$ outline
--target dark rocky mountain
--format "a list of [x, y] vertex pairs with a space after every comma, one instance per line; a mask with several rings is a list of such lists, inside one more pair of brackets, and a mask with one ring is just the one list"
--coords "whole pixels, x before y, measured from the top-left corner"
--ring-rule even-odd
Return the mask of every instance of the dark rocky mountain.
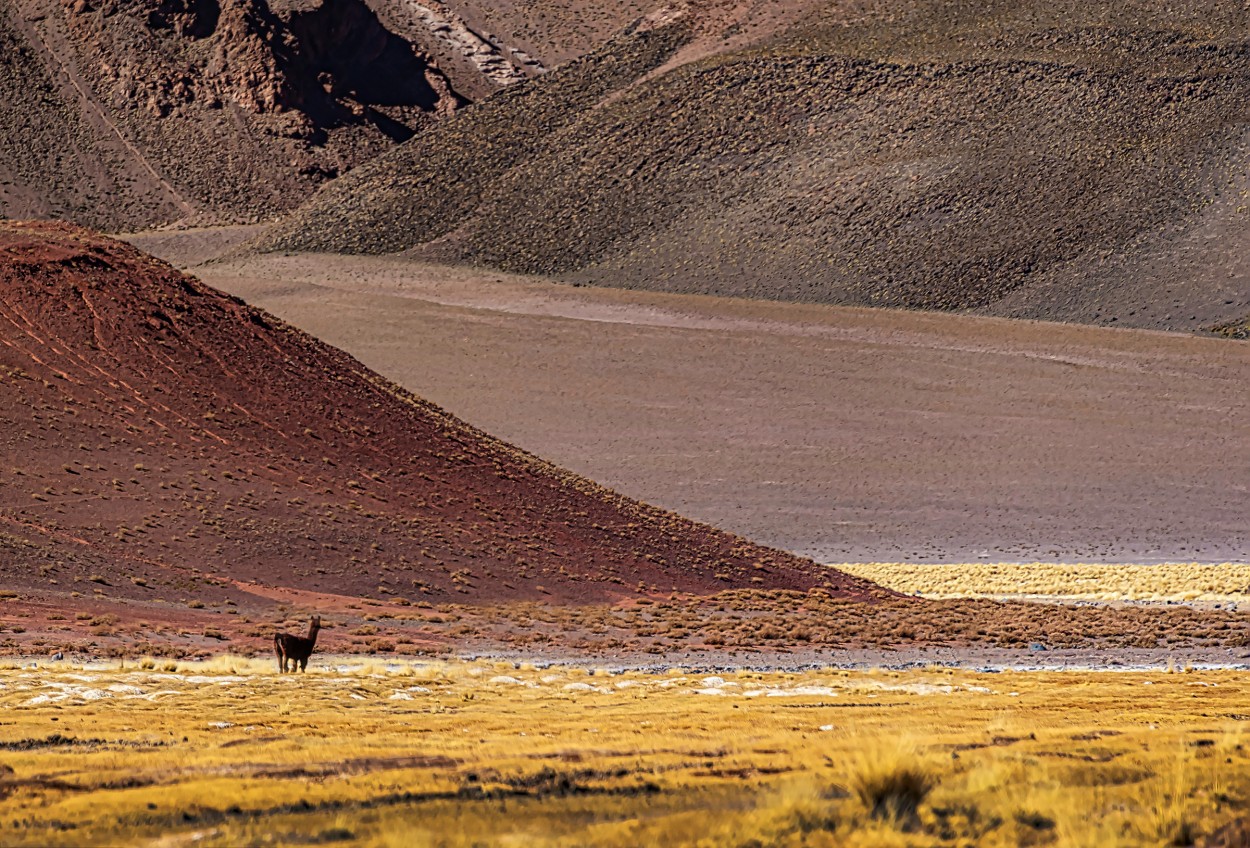
[[174, 222], [254, 221], [295, 206], [320, 184], [384, 150], [465, 102], [448, 78], [418, 45], [390, 31], [363, 0], [322, 0], [284, 4], [248, 0], [5, 0], [0, 10], [0, 216], [62, 218], [116, 231]]
[[858, 4], [799, 3], [742, 42], [740, 21], [714, 33], [708, 22], [726, 23], [718, 4], [647, 19], [599, 50], [460, 113], [332, 183], [253, 245], [260, 250], [399, 252], [595, 284], [829, 303], [977, 312], [1011, 316], [1199, 331], [1250, 313], [1248, 264], [1250, 10], [1222, 3], [954, 2], [877, 0]]

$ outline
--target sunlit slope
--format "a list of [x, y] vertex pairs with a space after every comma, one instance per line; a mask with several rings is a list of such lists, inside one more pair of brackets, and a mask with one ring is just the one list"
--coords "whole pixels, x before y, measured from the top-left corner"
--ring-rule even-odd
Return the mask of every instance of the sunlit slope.
[[872, 585], [624, 497], [498, 441], [379, 377], [352, 358], [123, 244], [61, 224], [0, 225], [0, 443], [8, 466], [0, 480], [0, 580], [6, 589], [58, 594], [71, 606], [84, 589], [142, 601], [233, 598], [274, 586], [304, 591], [324, 605], [338, 595], [409, 599], [599, 601], [642, 594], [757, 587], [808, 588], [825, 584], [856, 597], [880, 594]]

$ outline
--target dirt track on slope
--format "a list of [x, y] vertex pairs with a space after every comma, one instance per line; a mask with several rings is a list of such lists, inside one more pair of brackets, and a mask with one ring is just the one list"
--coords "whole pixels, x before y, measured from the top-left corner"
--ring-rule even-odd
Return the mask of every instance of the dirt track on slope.
[[1240, 343], [1170, 334], [979, 318], [659, 295], [551, 285], [491, 272], [446, 269], [392, 260], [315, 256], [272, 257], [196, 269], [205, 280], [265, 308], [362, 359], [364, 363], [492, 433], [628, 494], [748, 536], [828, 561], [1094, 560], [1098, 561], [1237, 560], [1250, 550], [1245, 469], [1250, 458], [1250, 420], [1245, 387], [1250, 380], [1250, 347]]

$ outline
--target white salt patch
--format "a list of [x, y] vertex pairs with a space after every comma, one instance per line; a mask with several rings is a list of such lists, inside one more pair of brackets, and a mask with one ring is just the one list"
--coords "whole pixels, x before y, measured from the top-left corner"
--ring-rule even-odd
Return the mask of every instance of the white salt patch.
[[824, 696], [836, 696], [840, 693], [833, 689], [828, 687], [801, 686], [788, 689], [754, 689], [742, 693], [747, 697], [756, 697], [762, 695], [768, 697]]
[[116, 684], [108, 686], [108, 691], [119, 694], [134, 696], [137, 695], [141, 696], [145, 694], [145, 690], [138, 687], [124, 684]]
[[840, 693], [832, 688], [828, 687], [806, 686], [799, 686], [786, 691], [789, 695], [796, 696], [836, 696]]
[[54, 700], [61, 700], [64, 698], [58, 698], [54, 699], [47, 695], [37, 695], [24, 703], [24, 706], [36, 706], [48, 703], [54, 702]]
[[723, 689], [717, 688], [701, 688], [699, 689], [691, 690], [693, 694], [723, 696], [727, 694]]
[[726, 683], [725, 678], [712, 676], [703, 679], [703, 686], [710, 688], [715, 688], [724, 686]]
[[350, 693], [350, 698], [358, 700], [367, 700], [366, 697], [357, 693]]
[[821, 731], [832, 731], [835, 725], [829, 724], [825, 724], [827, 725], [822, 725], [817, 728]]
[[567, 691], [595, 691], [594, 687], [586, 683], [580, 682], [573, 682], [565, 685], [563, 689]]
[[428, 688], [419, 685], [415, 685], [410, 687], [405, 691], [426, 694], [432, 691]]
[[214, 722], [210, 722], [207, 726], [214, 729], [226, 729], [234, 726], [233, 722], [221, 721]]
[[397, 691], [392, 693], [389, 697], [390, 700], [407, 700], [409, 701], [413, 700], [412, 696], [404, 692]]
[[504, 675], [500, 675], [492, 678], [487, 682], [493, 684], [502, 684], [528, 686], [531, 685], [514, 677]]
[[619, 690], [622, 689], [631, 688], [639, 685], [636, 681], [630, 680], [623, 680], [615, 683], [615, 687]]
[[96, 701], [111, 698], [112, 694], [108, 691], [90, 688], [80, 687], [77, 687], [66, 690], [67, 697], [76, 698], [87, 701]]
[[141, 699], [150, 701], [154, 701], [161, 697], [169, 695], [177, 695], [182, 694], [178, 691], [174, 690], [159, 690], [147, 694], [127, 696], [127, 699]]
[[559, 681], [563, 679], [563, 675], [555, 674], [549, 674], [541, 677], [540, 682], [547, 684], [551, 684]]

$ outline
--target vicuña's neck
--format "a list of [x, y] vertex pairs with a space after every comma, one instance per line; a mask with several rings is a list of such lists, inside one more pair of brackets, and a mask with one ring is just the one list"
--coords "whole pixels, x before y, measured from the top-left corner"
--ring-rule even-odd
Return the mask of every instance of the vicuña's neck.
[[308, 638], [310, 642], [315, 642], [316, 640], [319, 629], [318, 625], [315, 624], [310, 626], [310, 628], [307, 639]]

